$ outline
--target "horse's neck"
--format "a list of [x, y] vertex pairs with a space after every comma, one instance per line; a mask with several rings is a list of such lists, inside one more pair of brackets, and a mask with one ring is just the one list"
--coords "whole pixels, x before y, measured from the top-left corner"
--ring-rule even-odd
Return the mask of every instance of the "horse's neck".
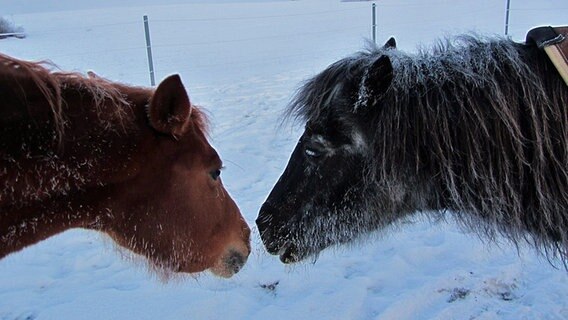
[[[4, 179], [0, 193], [0, 258], [55, 235], [71, 228], [103, 229], [106, 213], [101, 209], [106, 200], [104, 194], [106, 187], [128, 177], [133, 169], [129, 163], [140, 138], [141, 120], [145, 115], [143, 94], [139, 94], [138, 102], [135, 107], [125, 111], [122, 119], [110, 119], [105, 109], [114, 107], [110, 105], [102, 105], [97, 114], [91, 113], [81, 117], [76, 117], [67, 125], [64, 138], [66, 142], [61, 156], [41, 157], [26, 156], [16, 150], [12, 161], [0, 158], [0, 177]], [[105, 125], [116, 126], [112, 128], [104, 127]], [[100, 121], [99, 117], [107, 117]]]
[[106, 223], [105, 216], [95, 205], [102, 199], [91, 199], [91, 201], [86, 200], [87, 194], [81, 194], [73, 197], [69, 197], [47, 201], [31, 206], [19, 208], [13, 207], [3, 208], [0, 212], [0, 259], [9, 254], [20, 250], [31, 245], [72, 228], [84, 228], [101, 230]]
[[[58, 151], [50, 134], [45, 134], [42, 129], [24, 124], [12, 124], [13, 129], [9, 129], [4, 136], [6, 142], [2, 141], [0, 152], [0, 208], [11, 205], [26, 206], [43, 201], [51, 197], [64, 195], [76, 189], [86, 189], [103, 185], [117, 179], [131, 168], [127, 165], [139, 138], [138, 132], [143, 125], [139, 119], [145, 114], [143, 96], [137, 98], [138, 104], [131, 106], [117, 106], [110, 103], [102, 103], [96, 107], [83, 104], [71, 99], [71, 94], [63, 93], [69, 96], [67, 107], [71, 110], [66, 126], [62, 145]], [[119, 112], [116, 108], [123, 108]]]

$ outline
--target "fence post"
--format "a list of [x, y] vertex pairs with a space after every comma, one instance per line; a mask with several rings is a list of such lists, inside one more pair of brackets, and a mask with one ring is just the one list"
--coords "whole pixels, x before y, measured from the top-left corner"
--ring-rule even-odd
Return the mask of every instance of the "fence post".
[[147, 14], [143, 16], [145, 31], [145, 35], [147, 48], [148, 64], [149, 64], [150, 80], [151, 86], [155, 86], [155, 80], [153, 63], [151, 45], [148, 20]]
[[505, 36], [507, 36], [508, 35], [509, 23], [510, 4], [510, 0], [507, 0], [506, 9], [505, 27]]
[[372, 35], [373, 41], [376, 45], [376, 3], [372, 3]]

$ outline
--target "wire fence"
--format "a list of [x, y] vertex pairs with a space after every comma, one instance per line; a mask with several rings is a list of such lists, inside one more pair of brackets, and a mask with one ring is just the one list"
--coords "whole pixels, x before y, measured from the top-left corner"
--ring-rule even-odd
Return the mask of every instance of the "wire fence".
[[[187, 52], [198, 51], [202, 57], [219, 56], [219, 52], [228, 48], [249, 48], [255, 46], [261, 46], [256, 50], [266, 50], [267, 56], [260, 58], [243, 56], [230, 61], [208, 61], [204, 58], [191, 60], [193, 70], [204, 70], [215, 67], [249, 68], [286, 61], [294, 63], [316, 59], [327, 53], [331, 44], [335, 52], [352, 52], [360, 49], [363, 39], [372, 39], [371, 3], [360, 3], [337, 8], [312, 9], [308, 11], [284, 13], [275, 11], [265, 10], [263, 14], [256, 13], [247, 15], [225, 12], [212, 16], [180, 18], [176, 17], [169, 19], [162, 16], [154, 19], [149, 15], [152, 37], [156, 72], [163, 72], [160, 68], [183, 56], [180, 51]], [[379, 35], [378, 39], [387, 38], [393, 30], [412, 30], [412, 35], [417, 39], [443, 26], [459, 25], [463, 20], [491, 15], [505, 23], [505, 6], [503, 1], [494, 1], [486, 5], [476, 7], [456, 5], [472, 3], [468, 0], [457, 0], [452, 2], [432, 0], [418, 3], [377, 2], [377, 27]], [[143, 25], [141, 16], [128, 18], [124, 21], [104, 23], [83, 24], [75, 28], [63, 26], [50, 27], [46, 25], [30, 34], [33, 38], [48, 38], [56, 34], [58, 39], [78, 37], [121, 37], [120, 30], [139, 29], [140, 38], [134, 41], [132, 39], [113, 41], [121, 45], [77, 48], [68, 52], [48, 55], [50, 60], [57, 62], [67, 59], [86, 60], [90, 57], [105, 56], [123, 56], [136, 52], [138, 56], [145, 55], [147, 47], [143, 39]], [[568, 17], [568, 7], [545, 8], [536, 6], [517, 8], [513, 5], [510, 9], [511, 19], [511, 32], [521, 32], [514, 19], [516, 15], [557, 13], [564, 11]], [[181, 37], [180, 34], [187, 33], [205, 28], [218, 28], [219, 37]], [[442, 16], [434, 14], [426, 14], [426, 9], [435, 6], [455, 5], [457, 9], [450, 15]], [[123, 72], [123, 76], [129, 78], [149, 73], [147, 66], [140, 66]], [[270, 45], [292, 42], [303, 42], [307, 45], [295, 45], [293, 50], [268, 50]], [[289, 30], [290, 19], [310, 26], [308, 31], [295, 28]], [[408, 12], [424, 12], [418, 20], [411, 21], [404, 15]], [[334, 39], [345, 39], [350, 36], [357, 39], [349, 43], [334, 43]], [[174, 31], [172, 35], [162, 30], [175, 29], [181, 25], [189, 31]], [[233, 34], [230, 26], [238, 26], [240, 33]], [[338, 19], [345, 20], [344, 23], [328, 23]], [[154, 28], [162, 31], [154, 33]], [[116, 61], [117, 66], [123, 62]]]

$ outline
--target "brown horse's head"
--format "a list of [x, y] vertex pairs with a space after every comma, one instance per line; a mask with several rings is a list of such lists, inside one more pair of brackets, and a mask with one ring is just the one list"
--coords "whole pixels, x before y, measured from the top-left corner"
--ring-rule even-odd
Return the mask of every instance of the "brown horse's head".
[[206, 120], [201, 110], [191, 103], [178, 75], [164, 80], [155, 90], [116, 83], [89, 73], [88, 77], [73, 73], [51, 72], [41, 63], [28, 62], [0, 55], [0, 186], [0, 258], [70, 228], [90, 228], [109, 234], [118, 244], [148, 258], [160, 270], [191, 273], [210, 269], [216, 276], [231, 277], [244, 265], [250, 252], [250, 230], [222, 183], [220, 176], [222, 165], [219, 156], [206, 139]]
[[146, 256], [157, 265], [174, 271], [197, 272], [209, 269], [215, 274], [224, 277], [230, 277], [244, 265], [250, 252], [249, 238], [250, 230], [235, 203], [223, 186], [220, 175], [222, 164], [218, 154], [206, 139], [204, 114], [192, 105], [178, 75], [165, 79], [154, 92], [146, 109], [148, 129], [143, 132], [143, 138], [138, 150], [134, 153], [130, 176], [116, 184], [112, 193], [116, 195], [112, 203], [121, 214], [109, 223], [109, 234], [121, 245]]

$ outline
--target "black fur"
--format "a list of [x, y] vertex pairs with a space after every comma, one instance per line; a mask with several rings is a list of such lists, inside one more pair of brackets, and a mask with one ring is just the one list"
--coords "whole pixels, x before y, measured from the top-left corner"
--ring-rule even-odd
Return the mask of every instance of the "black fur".
[[449, 210], [463, 225], [491, 239], [500, 233], [515, 242], [526, 240], [548, 256], [559, 256], [562, 261], [568, 260], [568, 89], [544, 53], [537, 48], [503, 39], [490, 39], [469, 35], [443, 41], [430, 50], [408, 55], [392, 48], [394, 44], [358, 53], [335, 63], [303, 85], [290, 105], [289, 114], [306, 121], [306, 129], [292, 155], [288, 166], [261, 209], [257, 223], [268, 252], [280, 254], [283, 262], [293, 262], [317, 253], [329, 245], [349, 241], [357, 236], [386, 226], [418, 211], [438, 212]]

